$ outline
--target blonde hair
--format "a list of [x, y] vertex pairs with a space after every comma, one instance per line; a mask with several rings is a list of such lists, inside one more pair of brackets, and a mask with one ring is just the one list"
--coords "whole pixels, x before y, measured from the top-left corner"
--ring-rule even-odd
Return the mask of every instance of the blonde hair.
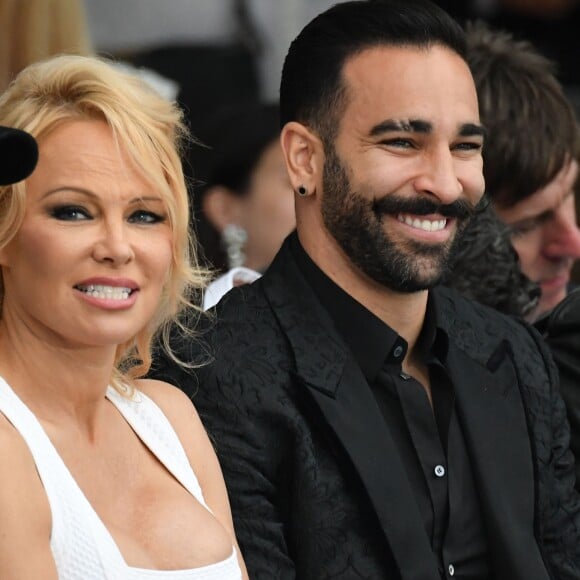
[[[130, 340], [118, 346], [113, 383], [122, 392], [121, 385], [147, 373], [152, 361], [151, 346], [157, 334], [173, 359], [169, 344], [170, 325], [186, 315], [200, 314], [200, 307], [191, 298], [204, 287], [207, 280], [207, 272], [199, 267], [189, 228], [189, 209], [187, 189], [181, 163], [181, 153], [188, 136], [179, 108], [164, 99], [137, 77], [119, 70], [108, 60], [93, 57], [59, 56], [30, 66], [19, 74], [0, 99], [0, 124], [22, 129], [40, 140], [63, 122], [96, 118], [107, 123], [121, 149], [125, 151], [138, 169], [164, 198], [173, 237], [173, 256], [169, 275], [157, 312], [149, 324]], [[0, 187], [0, 249], [8, 244], [22, 223], [26, 200], [26, 184], [22, 183]], [[181, 328], [190, 327], [190, 321], [185, 321]], [[4, 291], [0, 280], [0, 302]]]
[[15, 76], [28, 65], [58, 54], [71, 54], [88, 55], [92, 52], [83, 0], [0, 0], [0, 23], [2, 23], [2, 35], [0, 35], [0, 90], [4, 89]]

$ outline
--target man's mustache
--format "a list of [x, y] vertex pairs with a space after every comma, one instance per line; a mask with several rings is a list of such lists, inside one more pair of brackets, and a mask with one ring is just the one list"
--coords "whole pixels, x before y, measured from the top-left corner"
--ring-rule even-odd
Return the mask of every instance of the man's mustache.
[[373, 204], [373, 211], [378, 214], [395, 214], [402, 213], [418, 215], [425, 215], [434, 214], [441, 215], [448, 218], [456, 218], [460, 220], [468, 219], [486, 207], [489, 202], [485, 196], [475, 205], [463, 200], [457, 200], [449, 204], [440, 204], [431, 199], [421, 197], [413, 198], [403, 198], [391, 195], [375, 200]]

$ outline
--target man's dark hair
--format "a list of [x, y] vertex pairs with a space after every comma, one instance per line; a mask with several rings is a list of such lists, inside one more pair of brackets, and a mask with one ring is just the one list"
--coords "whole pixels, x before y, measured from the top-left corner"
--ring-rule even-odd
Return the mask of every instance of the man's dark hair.
[[480, 21], [467, 26], [467, 57], [477, 88], [481, 120], [487, 131], [483, 153], [486, 190], [489, 196], [502, 207], [511, 207], [551, 182], [569, 159], [579, 157], [578, 131], [573, 107], [567, 100], [550, 61], [536, 51], [529, 42], [517, 40], [509, 33], [490, 29]]
[[338, 4], [319, 15], [306, 26], [292, 43], [284, 63], [280, 91], [280, 108], [282, 125], [290, 121], [297, 121], [316, 131], [325, 144], [331, 143], [337, 130], [340, 117], [346, 105], [346, 89], [342, 76], [344, 65], [347, 60], [366, 49], [378, 46], [422, 47], [426, 48], [436, 44], [444, 46], [465, 58], [465, 43], [464, 34], [459, 24], [440, 8], [428, 0], [356, 0]]

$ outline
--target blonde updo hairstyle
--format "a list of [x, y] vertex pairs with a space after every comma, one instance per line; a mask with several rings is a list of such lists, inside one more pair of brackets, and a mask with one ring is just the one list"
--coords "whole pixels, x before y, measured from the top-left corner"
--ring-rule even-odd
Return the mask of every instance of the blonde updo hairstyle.
[[[117, 68], [106, 59], [78, 56], [59, 56], [29, 66], [20, 73], [0, 97], [0, 124], [26, 130], [39, 141], [63, 123], [78, 120], [102, 120], [111, 128], [120, 149], [125, 151], [138, 169], [163, 197], [173, 235], [173, 256], [169, 274], [156, 314], [149, 324], [130, 340], [118, 346], [112, 383], [118, 390], [125, 390], [124, 385], [147, 373], [151, 365], [153, 340], [158, 336], [171, 355], [168, 341], [171, 323], [181, 318], [185, 312], [200, 313], [200, 309], [191, 298], [205, 286], [208, 274], [199, 267], [194, 247], [190, 238], [188, 196], [181, 163], [181, 153], [188, 137], [180, 109], [160, 96], [142, 80]], [[22, 223], [26, 200], [26, 181], [0, 188], [0, 249], [8, 244]], [[0, 279], [0, 310], [4, 289]]]

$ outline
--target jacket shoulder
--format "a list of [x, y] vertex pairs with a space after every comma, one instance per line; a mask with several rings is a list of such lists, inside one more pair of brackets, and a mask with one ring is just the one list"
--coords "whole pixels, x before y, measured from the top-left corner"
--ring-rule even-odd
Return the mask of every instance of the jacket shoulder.
[[544, 360], [547, 355], [547, 349], [538, 332], [529, 324], [519, 318], [501, 313], [494, 309], [466, 298], [454, 290], [440, 286], [435, 291], [441, 317], [441, 323], [448, 333], [451, 339], [463, 350], [475, 354], [479, 358], [489, 356], [500, 342], [510, 343], [515, 358], [520, 359], [531, 356], [537, 356], [539, 350]]

